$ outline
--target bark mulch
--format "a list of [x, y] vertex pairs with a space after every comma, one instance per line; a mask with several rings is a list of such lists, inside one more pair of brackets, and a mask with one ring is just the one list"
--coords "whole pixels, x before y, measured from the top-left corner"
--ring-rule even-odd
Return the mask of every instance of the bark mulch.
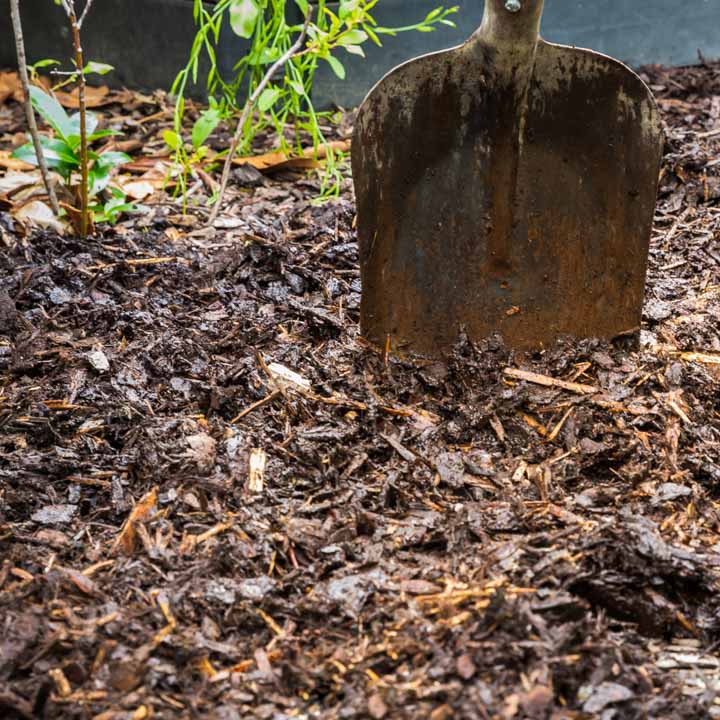
[[[298, 175], [264, 177], [243, 168], [235, 180], [233, 202], [215, 230], [203, 230], [199, 210], [183, 218], [171, 197], [85, 242], [51, 233], [28, 234], [0, 208], [0, 718], [396, 718], [667, 719], [720, 717], [720, 323], [720, 133], [720, 67], [707, 65], [673, 71], [647, 70], [667, 122], [668, 137], [640, 343], [566, 342], [539, 354], [516, 355], [493, 338], [478, 345], [462, 341], [446, 364], [389, 357], [362, 341], [357, 325], [360, 291], [350, 183], [337, 200], [315, 205], [317, 179]], [[20, 107], [9, 104], [2, 119], [5, 142], [22, 128]]]

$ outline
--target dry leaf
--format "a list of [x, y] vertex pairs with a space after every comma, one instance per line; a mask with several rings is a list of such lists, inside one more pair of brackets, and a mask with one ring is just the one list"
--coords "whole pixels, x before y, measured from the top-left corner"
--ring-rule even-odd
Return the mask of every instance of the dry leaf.
[[22, 91], [22, 87], [17, 72], [0, 72], [0, 104], [4, 103], [7, 99], [11, 97], [17, 101], [22, 102], [23, 98]]
[[64, 234], [66, 227], [64, 223], [55, 216], [51, 208], [43, 202], [39, 200], [34, 200], [14, 212], [14, 216], [22, 222], [37, 226], [43, 228], [48, 228], [53, 230], [59, 234]]
[[[327, 154], [326, 146], [322, 145], [318, 148], [316, 157], [314, 148], [305, 148], [300, 156], [291, 156], [281, 151], [248, 157], [237, 157], [232, 162], [237, 165], [247, 164], [261, 171], [278, 171], [286, 169], [305, 169], [315, 167], [320, 163], [316, 162], [325, 158]], [[350, 140], [336, 141], [328, 144], [333, 151], [340, 152], [347, 152], [350, 148]]]
[[[85, 91], [85, 100], [87, 108], [96, 108], [115, 101], [109, 98], [109, 88], [105, 86], [96, 87], [88, 86]], [[69, 92], [55, 92], [56, 99], [64, 107], [70, 109], [79, 109], [78, 87]]]
[[[81, 235], [82, 225], [82, 214], [81, 210], [67, 203], [61, 202], [60, 207], [65, 211], [69, 221], [74, 231], [77, 235]], [[87, 219], [87, 234], [91, 235], [95, 232], [94, 218], [93, 214], [89, 211]]]
[[15, 158], [11, 158], [11, 151], [4, 150], [0, 150], [0, 168], [4, 168], [8, 170], [24, 171], [27, 170], [34, 170], [35, 166], [31, 164]]
[[147, 179], [145, 180], [140, 180], [119, 184], [119, 186], [126, 195], [131, 199], [139, 201], [144, 199], [153, 194], [155, 190], [155, 185]]
[[0, 177], [0, 193], [11, 193], [21, 188], [35, 185], [41, 183], [42, 179], [38, 171], [30, 172], [21, 172], [11, 169], [2, 177]]

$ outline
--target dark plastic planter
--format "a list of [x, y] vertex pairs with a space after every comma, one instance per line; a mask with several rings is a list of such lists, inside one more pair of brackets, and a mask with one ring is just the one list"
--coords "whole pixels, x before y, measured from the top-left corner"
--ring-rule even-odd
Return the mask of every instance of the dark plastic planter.
[[[542, 33], [548, 40], [587, 47], [615, 56], [634, 66], [646, 64], [682, 65], [696, 63], [700, 53], [707, 58], [720, 58], [720, 0], [547, 0]], [[86, 57], [115, 65], [116, 71], [102, 80], [138, 89], [168, 88], [178, 70], [184, 65], [195, 33], [190, 0], [96, 0], [85, 26]], [[411, 57], [460, 43], [480, 24], [483, 0], [448, 0], [445, 5], [458, 4], [457, 28], [444, 28], [432, 33], [408, 33], [386, 40], [383, 48], [366, 47], [367, 60], [340, 53], [348, 71], [346, 81], [339, 81], [324, 63], [316, 82], [314, 98], [318, 106], [338, 105], [348, 107], [357, 104], [374, 82], [395, 65]], [[49, 57], [60, 59], [69, 57], [70, 38], [64, 15], [50, 0], [21, 0], [28, 55], [31, 61]], [[413, 23], [444, 0], [380, 0], [375, 13], [380, 25], [399, 26]], [[0, 15], [0, 66], [14, 66], [15, 59], [7, 0], [3, 0], [5, 9]], [[244, 50], [245, 44], [229, 31], [224, 34], [218, 56], [221, 68], [230, 69]]]

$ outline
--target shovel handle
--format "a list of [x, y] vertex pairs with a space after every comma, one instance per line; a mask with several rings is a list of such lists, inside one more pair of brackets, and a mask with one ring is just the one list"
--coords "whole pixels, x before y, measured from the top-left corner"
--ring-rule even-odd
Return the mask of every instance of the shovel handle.
[[544, 0], [486, 0], [482, 25], [472, 37], [480, 39], [486, 44], [511, 46], [534, 44], [538, 41], [544, 4]]

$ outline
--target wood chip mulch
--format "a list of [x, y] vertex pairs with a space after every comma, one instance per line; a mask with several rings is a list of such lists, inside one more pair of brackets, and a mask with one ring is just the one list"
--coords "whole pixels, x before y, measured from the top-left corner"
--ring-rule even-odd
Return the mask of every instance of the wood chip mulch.
[[[48, 232], [26, 234], [0, 204], [0, 718], [156, 718], [304, 718], [690, 719], [720, 717], [720, 128], [720, 65], [645, 71], [664, 112], [668, 134], [640, 345], [569, 341], [543, 353], [520, 357], [495, 340], [460, 344], [447, 364], [390, 358], [362, 341], [357, 325], [360, 290], [350, 182], [336, 201], [315, 205], [316, 177], [238, 172], [232, 202], [215, 230], [205, 231], [197, 215], [181, 216], [172, 197], [84, 242]], [[23, 114], [10, 100], [0, 111], [1, 144], [15, 142]]]

